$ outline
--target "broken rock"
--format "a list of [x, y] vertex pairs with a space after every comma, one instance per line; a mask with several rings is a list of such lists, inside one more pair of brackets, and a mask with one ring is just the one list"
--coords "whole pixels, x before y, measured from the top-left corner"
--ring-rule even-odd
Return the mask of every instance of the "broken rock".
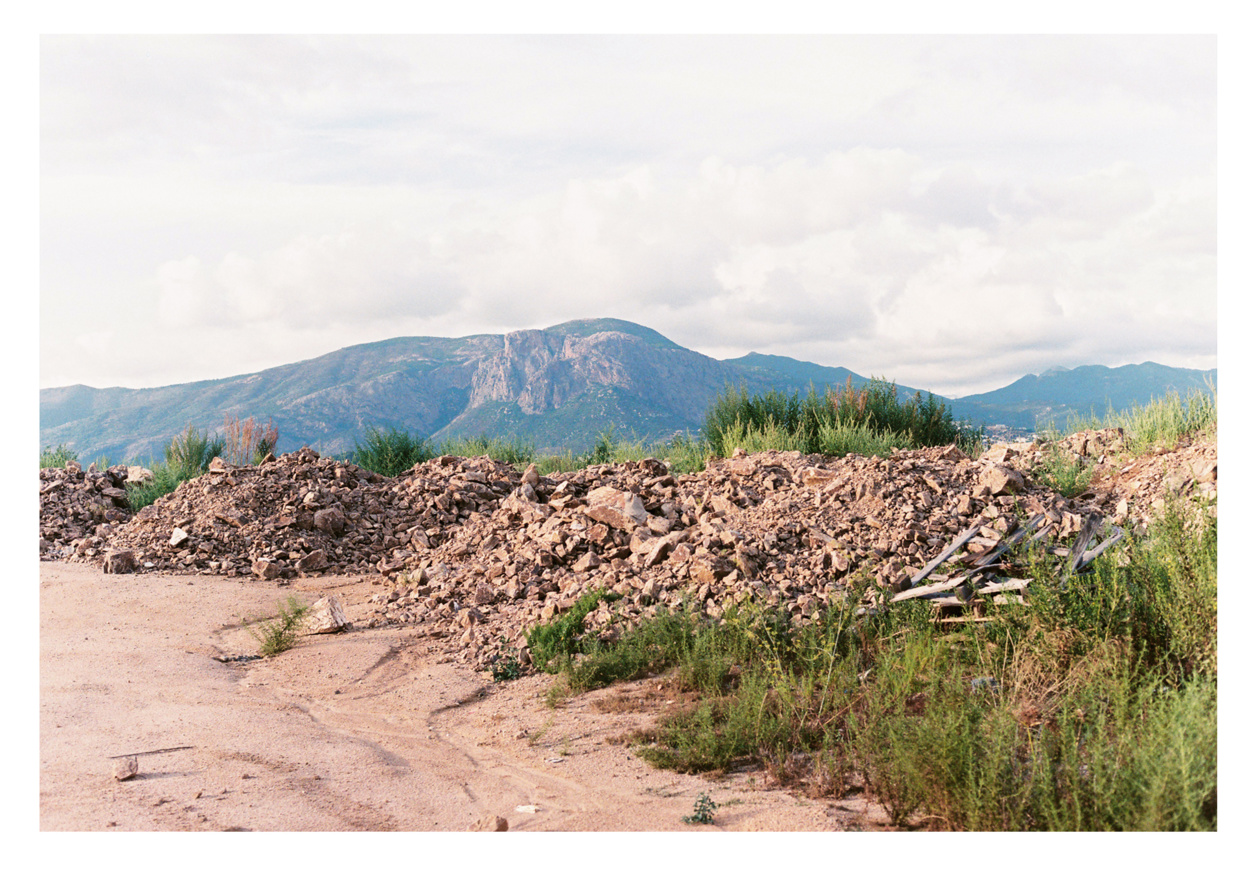
[[282, 567], [274, 561], [266, 558], [261, 558], [253, 562], [251, 569], [254, 575], [265, 580], [273, 580], [279, 577], [282, 573]]
[[329, 634], [343, 631], [348, 627], [349, 622], [338, 599], [333, 596], [321, 598], [312, 605], [308, 615], [307, 632], [314, 634]]
[[135, 755], [122, 757], [116, 761], [114, 768], [114, 776], [116, 780], [121, 781], [127, 780], [135, 777], [138, 773], [138, 758]]
[[111, 550], [106, 551], [103, 567], [104, 572], [108, 574], [123, 574], [131, 572], [136, 568], [136, 560], [133, 552], [129, 550]]
[[614, 528], [631, 533], [638, 527], [646, 524], [648, 516], [642, 499], [634, 493], [621, 491], [611, 487], [599, 487], [588, 492], [586, 514], [590, 519], [604, 523]]
[[988, 488], [992, 495], [1009, 494], [1026, 489], [1026, 479], [1020, 472], [1002, 465], [991, 465], [980, 474], [978, 486]]

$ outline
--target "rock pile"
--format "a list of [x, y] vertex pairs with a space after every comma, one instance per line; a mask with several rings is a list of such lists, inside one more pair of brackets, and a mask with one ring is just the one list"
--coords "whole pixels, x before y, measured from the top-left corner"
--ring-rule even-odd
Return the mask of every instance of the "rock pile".
[[[675, 474], [655, 459], [547, 475], [482, 458], [442, 456], [392, 480], [306, 449], [247, 468], [214, 463], [211, 470], [118, 526], [104, 519], [75, 537], [61, 513], [44, 519], [76, 558], [91, 558], [121, 572], [132, 566], [275, 579], [318, 573], [372, 572], [381, 580], [373, 617], [357, 626], [405, 625], [450, 640], [451, 649], [467, 662], [488, 666], [505, 648], [528, 660], [523, 632], [568, 610], [588, 590], [606, 588], [606, 599], [587, 619], [587, 627], [608, 638], [635, 618], [689, 602], [715, 619], [747, 597], [780, 605], [801, 620], [842, 594], [870, 600], [877, 593], [934, 597], [939, 574], [918, 585], [929, 562], [949, 548], [952, 563], [981, 566], [1013, 536], [1067, 544], [1082, 530], [1089, 535], [1103, 517], [1138, 524], [1160, 497], [1149, 478], [1156, 465], [1130, 464], [1097, 482], [1103, 487], [1068, 500], [1033, 479], [1047, 449], [1030, 444], [997, 444], [975, 461], [954, 447], [895, 452], [887, 458], [770, 452], [714, 460], [699, 474]], [[1213, 445], [1185, 452], [1175, 467], [1193, 476], [1172, 490], [1213, 493]], [[1070, 438], [1062, 442], [1090, 457], [1112, 458], [1121, 437]], [[58, 499], [57, 476], [49, 476], [40, 498]]]
[[40, 558], [53, 558], [70, 554], [73, 545], [85, 537], [105, 537], [114, 526], [130, 518], [126, 488], [127, 482], [137, 482], [143, 478], [144, 469], [115, 466], [102, 471], [91, 465], [85, 470], [76, 462], [71, 461], [61, 468], [40, 469]]
[[908, 588], [911, 576], [963, 531], [978, 526], [960, 561], [990, 553], [1028, 517], [1042, 515], [1047, 535], [1067, 541], [1098, 508], [1090, 502], [1066, 500], [993, 457], [972, 461], [955, 447], [900, 452], [886, 459], [850, 455], [837, 460], [791, 452], [742, 455], [711, 463], [701, 474], [673, 475], [656, 460], [525, 480], [490, 516], [469, 520], [454, 541], [435, 547], [420, 565], [393, 576], [394, 590], [379, 595], [380, 622], [417, 625], [432, 635], [456, 633], [466, 661], [486, 661], [504, 640], [521, 649], [520, 632], [567, 610], [588, 590], [606, 587], [619, 615], [605, 601], [587, 623], [610, 639], [617, 622], [690, 601], [716, 619], [737, 602], [753, 597], [782, 606], [800, 620], [844, 592], [870, 599], [880, 589], [895, 592]]
[[486, 459], [461, 459], [445, 456], [420, 465], [395, 480], [305, 449], [253, 466], [233, 467], [216, 458], [207, 474], [187, 482], [106, 534], [86, 536], [71, 544], [74, 556], [88, 558], [105, 555], [105, 551], [132, 551], [139, 567], [162, 570], [189, 570], [272, 579], [319, 573], [390, 572], [406, 566], [417, 552], [438, 545], [472, 515], [489, 512], [519, 483], [520, 475], [509, 466]]

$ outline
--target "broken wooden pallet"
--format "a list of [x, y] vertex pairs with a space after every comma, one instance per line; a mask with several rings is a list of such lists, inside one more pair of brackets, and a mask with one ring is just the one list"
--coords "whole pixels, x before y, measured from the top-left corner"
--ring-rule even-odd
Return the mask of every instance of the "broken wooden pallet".
[[[985, 522], [981, 520], [959, 535], [936, 557], [910, 578], [910, 587], [894, 595], [890, 602], [899, 602], [914, 599], [926, 599], [939, 609], [972, 607], [990, 596], [993, 604], [1024, 604], [1023, 594], [1030, 583], [1029, 579], [1010, 578], [999, 581], [987, 580], [1003, 567], [998, 562], [1008, 551], [1025, 542], [1038, 542], [1047, 535], [1052, 524], [1042, 526], [1045, 514], [1037, 514], [988, 552], [969, 559], [971, 564], [964, 571], [942, 580], [931, 582], [924, 581], [977, 534]], [[1105, 523], [1104, 518], [1094, 515], [1085, 520], [1071, 548], [1054, 548], [1050, 552], [1067, 558], [1060, 583], [1064, 585], [1072, 574], [1081, 571], [1122, 538], [1125, 532], [1114, 525], [1108, 536], [1094, 547], [1088, 548], [1102, 530]]]

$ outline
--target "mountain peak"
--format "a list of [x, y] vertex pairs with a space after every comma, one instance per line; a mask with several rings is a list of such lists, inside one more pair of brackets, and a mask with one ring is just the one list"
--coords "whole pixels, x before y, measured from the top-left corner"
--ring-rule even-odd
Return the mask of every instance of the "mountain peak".
[[622, 319], [604, 317], [573, 320], [546, 328], [545, 332], [582, 337], [592, 336], [598, 333], [615, 332], [635, 337], [655, 347], [680, 349], [682, 347], [650, 328]]

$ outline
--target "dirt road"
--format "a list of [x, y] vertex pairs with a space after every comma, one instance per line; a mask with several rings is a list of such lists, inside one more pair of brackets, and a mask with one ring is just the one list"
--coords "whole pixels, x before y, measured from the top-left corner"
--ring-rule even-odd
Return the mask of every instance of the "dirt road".
[[[307, 579], [287, 585], [198, 576], [108, 575], [85, 565], [45, 562], [40, 565], [40, 829], [46, 830], [466, 830], [486, 817], [505, 817], [512, 830], [836, 830], [876, 826], [879, 816], [860, 804], [812, 801], [761, 787], [760, 776], [743, 774], [710, 780], [655, 770], [608, 738], [649, 721], [650, 715], [599, 712], [597, 692], [550, 710], [541, 697], [550, 681], [539, 675], [500, 685], [444, 661], [435, 646], [398, 629], [357, 629], [341, 635], [305, 637], [298, 647], [273, 659], [225, 663], [216, 658], [252, 654], [258, 645], [242, 622], [274, 615], [278, 601], [294, 593], [309, 601], [329, 593], [340, 597], [352, 622], [376, 587], [361, 578]], [[191, 746], [139, 757], [139, 775], [124, 782], [113, 779], [114, 756]], [[712, 827], [684, 824], [700, 793], [708, 793], [718, 807]], [[653, 685], [617, 686], [618, 693]]]

